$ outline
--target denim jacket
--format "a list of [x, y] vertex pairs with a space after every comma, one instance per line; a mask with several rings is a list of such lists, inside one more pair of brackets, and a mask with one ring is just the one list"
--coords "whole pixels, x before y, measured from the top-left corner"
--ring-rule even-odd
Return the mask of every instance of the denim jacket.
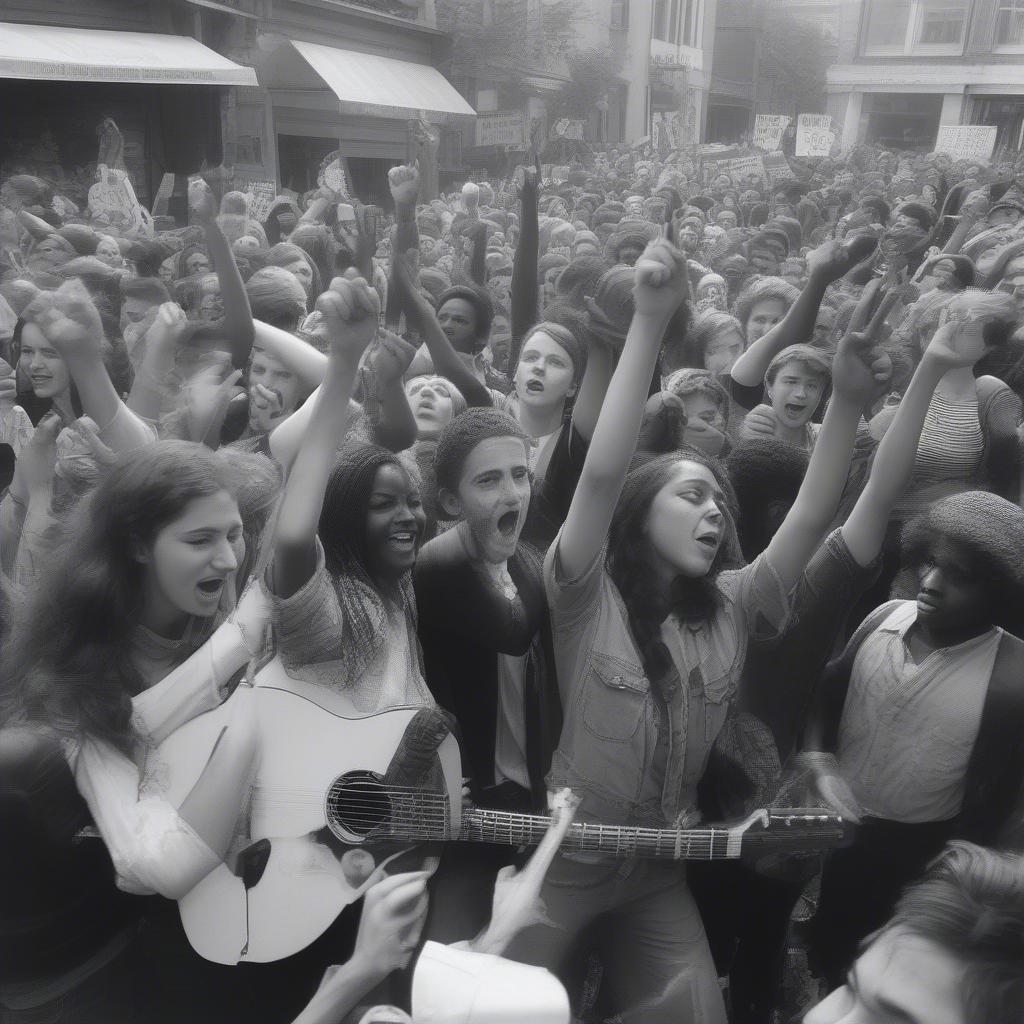
[[571, 787], [581, 799], [579, 819], [666, 828], [695, 807], [696, 785], [737, 690], [749, 638], [772, 636], [785, 627], [791, 597], [763, 555], [745, 568], [721, 573], [716, 582], [723, 600], [708, 623], [682, 624], [671, 618], [661, 628], [675, 668], [656, 688], [647, 677], [630, 630], [624, 602], [606, 570], [604, 551], [577, 580], [567, 580], [559, 564], [557, 538], [545, 559], [545, 580], [552, 620], [555, 657], [563, 706], [563, 730], [548, 779], [549, 788]]

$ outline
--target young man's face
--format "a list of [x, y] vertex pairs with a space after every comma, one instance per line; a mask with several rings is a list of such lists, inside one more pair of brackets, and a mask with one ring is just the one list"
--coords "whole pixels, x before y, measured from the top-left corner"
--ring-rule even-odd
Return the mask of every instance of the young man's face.
[[803, 1024], [951, 1024], [981, 1024], [968, 1022], [960, 990], [964, 967], [953, 954], [930, 940], [893, 929], [876, 939], [857, 960], [850, 972], [847, 984], [833, 992], [804, 1016]]
[[440, 307], [437, 317], [440, 326], [456, 351], [463, 353], [473, 353], [476, 347], [476, 317], [474, 308], [467, 300], [459, 298], [450, 298]]
[[780, 424], [791, 429], [802, 427], [810, 420], [820, 401], [824, 390], [825, 382], [822, 377], [798, 361], [784, 363], [779, 369], [771, 385], [766, 388], [773, 409]]
[[[294, 411], [299, 402], [301, 386], [297, 376], [270, 354], [260, 349], [254, 349], [248, 376], [250, 391], [250, 409], [249, 424], [251, 429], [260, 432], [268, 432]], [[260, 385], [272, 394], [272, 399], [255, 386]]]
[[933, 630], [969, 630], [973, 628], [981, 629], [991, 625], [993, 614], [991, 599], [991, 586], [968, 553], [951, 541], [940, 538], [933, 543], [924, 563], [918, 569], [917, 621]]
[[466, 458], [455, 495], [443, 488], [440, 493], [442, 503], [449, 514], [462, 518], [471, 535], [476, 556], [495, 565], [506, 562], [513, 556], [527, 513], [531, 492], [528, 455], [525, 440], [516, 436], [486, 438], [478, 443]]

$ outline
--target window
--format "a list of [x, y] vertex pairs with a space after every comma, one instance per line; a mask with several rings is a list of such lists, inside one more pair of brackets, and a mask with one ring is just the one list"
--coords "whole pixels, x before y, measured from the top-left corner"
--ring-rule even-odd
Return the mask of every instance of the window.
[[1024, 50], [1024, 0], [1002, 0], [999, 7], [996, 34], [996, 49]]
[[475, 108], [480, 113], [498, 111], [498, 92], [497, 85], [492, 82], [479, 82], [477, 86], [476, 101]]
[[612, 0], [610, 11], [610, 26], [612, 30], [627, 31], [629, 26], [629, 0]]
[[962, 53], [970, 9], [970, 0], [871, 0], [864, 36], [864, 53], [869, 56], [926, 55], [958, 55]]

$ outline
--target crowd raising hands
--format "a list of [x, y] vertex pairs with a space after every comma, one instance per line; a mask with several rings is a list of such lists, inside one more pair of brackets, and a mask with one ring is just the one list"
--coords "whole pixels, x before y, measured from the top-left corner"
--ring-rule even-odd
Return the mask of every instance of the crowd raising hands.
[[261, 223], [219, 177], [193, 181], [187, 227], [162, 217], [123, 237], [30, 174], [0, 184], [6, 231], [0, 261], [0, 803], [5, 895], [0, 907], [0, 1022], [282, 1024], [619, 1021], [724, 1024], [906, 1020], [963, 1024], [1024, 1019], [1024, 489], [1020, 472], [1024, 383], [1024, 180], [1020, 164], [970, 165], [941, 156], [856, 149], [838, 160], [791, 161], [791, 179], [736, 182], [684, 151], [658, 156], [643, 147], [601, 152], [552, 181], [541, 164], [427, 197], [415, 163], [390, 169], [388, 210], [330, 190], [279, 196]]

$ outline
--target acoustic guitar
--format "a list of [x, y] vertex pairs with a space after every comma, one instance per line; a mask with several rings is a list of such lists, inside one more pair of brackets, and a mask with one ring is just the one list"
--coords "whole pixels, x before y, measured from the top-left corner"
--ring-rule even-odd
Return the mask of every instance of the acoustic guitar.
[[[429, 785], [395, 786], [385, 778], [410, 724], [422, 708], [395, 708], [363, 718], [354, 713], [343, 694], [289, 677], [277, 658], [258, 674], [255, 694], [261, 753], [249, 803], [240, 822], [240, 838], [225, 861], [179, 901], [180, 916], [191, 945], [205, 959], [222, 964], [275, 961], [296, 953], [321, 936], [345, 907], [362, 897], [372, 873], [383, 864], [399, 870], [400, 859], [421, 844], [453, 840], [524, 846], [538, 843], [548, 829], [549, 817], [462, 807], [461, 762], [457, 741], [449, 734], [436, 749], [432, 779]], [[817, 808], [762, 809], [740, 824], [677, 830], [573, 822], [562, 849], [607, 853], [612, 856], [710, 860], [737, 857], [750, 852], [816, 851], [841, 844], [847, 832], [842, 818]], [[204, 768], [230, 712], [230, 700], [179, 728], [154, 751], [163, 796], [179, 807]]]

